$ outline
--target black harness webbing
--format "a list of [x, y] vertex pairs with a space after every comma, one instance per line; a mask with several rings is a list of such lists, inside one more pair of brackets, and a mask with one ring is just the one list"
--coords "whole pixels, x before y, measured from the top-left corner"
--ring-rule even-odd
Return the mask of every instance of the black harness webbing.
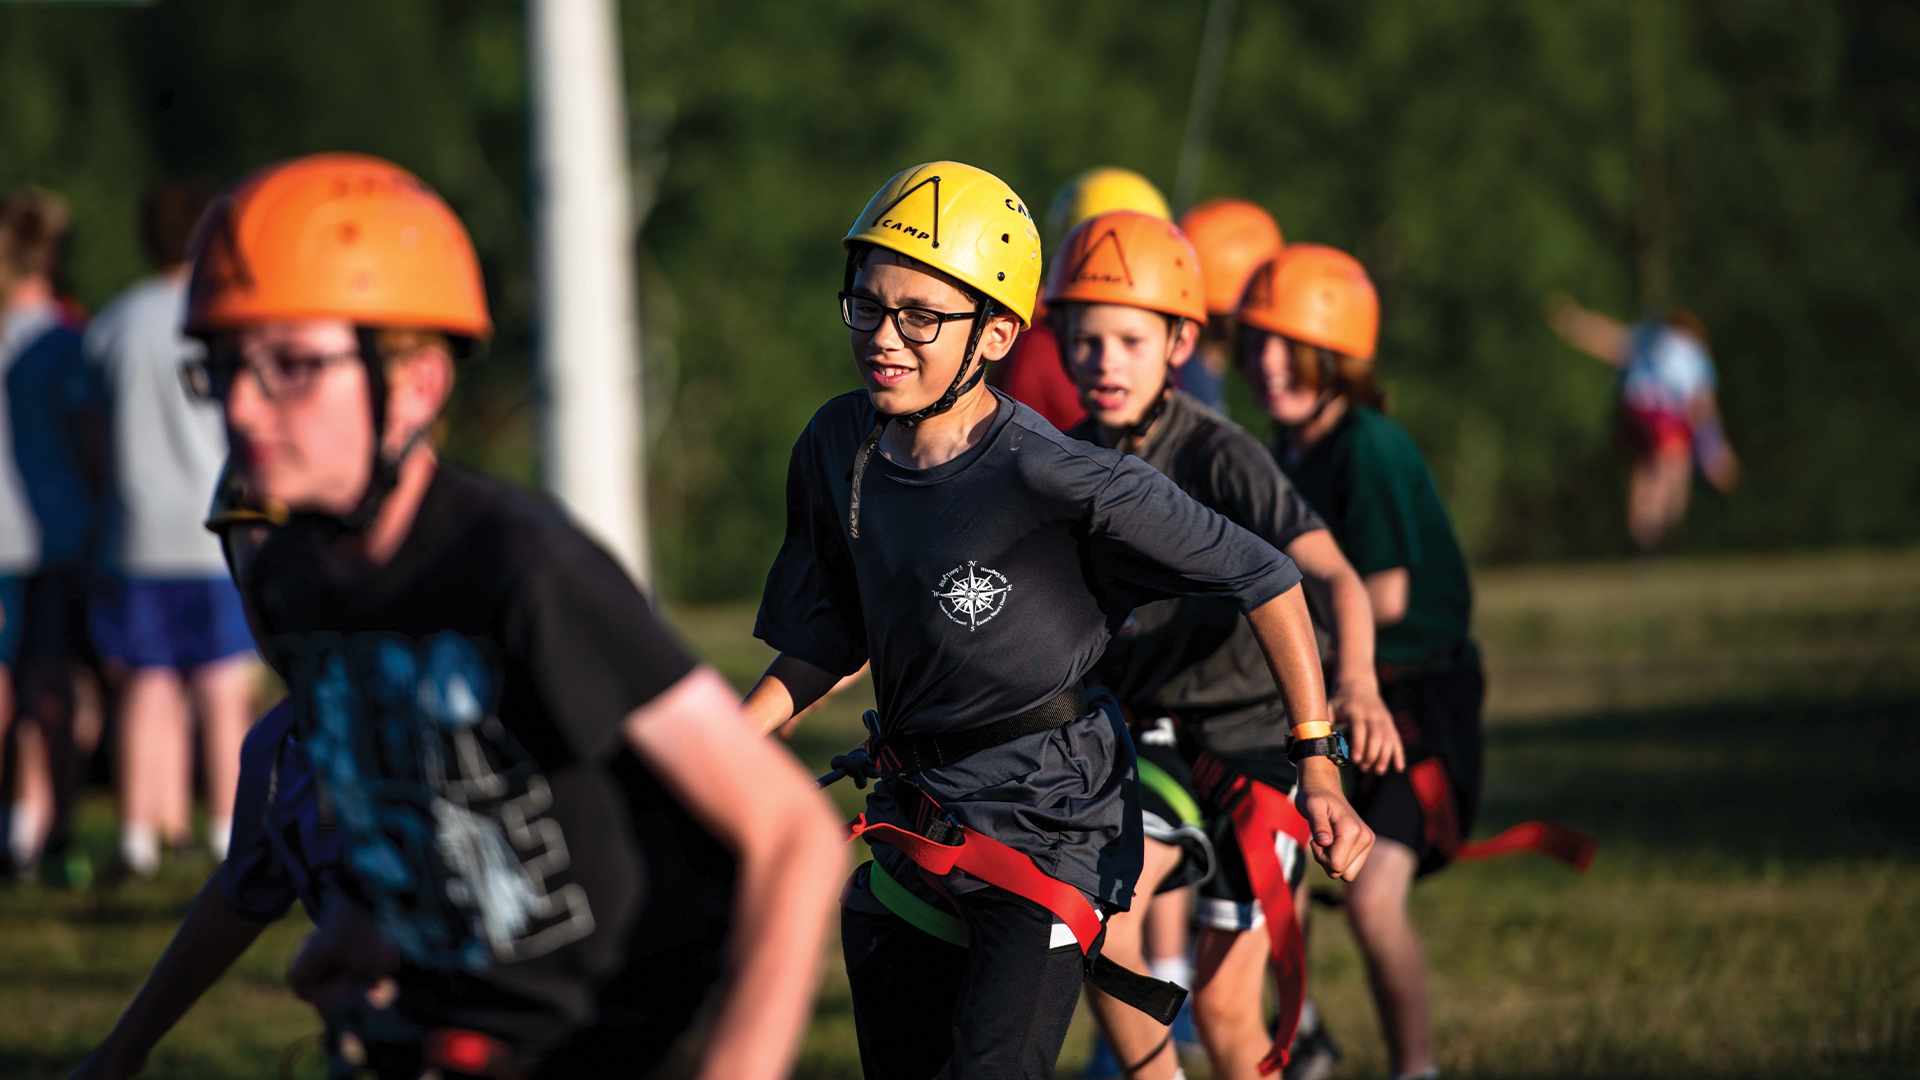
[[1085, 690], [1078, 683], [1039, 705], [1008, 718], [966, 731], [934, 734], [881, 736], [870, 741], [869, 754], [874, 763], [885, 772], [911, 773], [952, 764], [974, 754], [1024, 736], [1060, 728], [1083, 715], [1086, 708]]

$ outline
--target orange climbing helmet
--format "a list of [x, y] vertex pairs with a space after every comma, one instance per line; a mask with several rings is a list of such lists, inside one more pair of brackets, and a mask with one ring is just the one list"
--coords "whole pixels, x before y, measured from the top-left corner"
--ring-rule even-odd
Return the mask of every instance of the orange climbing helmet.
[[1220, 197], [1198, 204], [1182, 215], [1178, 224], [1199, 254], [1206, 285], [1206, 305], [1209, 315], [1232, 315], [1250, 276], [1262, 264], [1280, 254], [1284, 244], [1282, 233], [1272, 216], [1253, 202], [1233, 197]]
[[1043, 297], [1048, 305], [1067, 303], [1103, 303], [1133, 306], [1203, 323], [1207, 317], [1201, 268], [1193, 246], [1174, 223], [1138, 211], [1118, 210], [1091, 217], [1071, 230], [1055, 257]]
[[1375, 354], [1379, 323], [1379, 302], [1374, 286], [1359, 261], [1344, 252], [1323, 245], [1301, 244], [1286, 246], [1278, 256], [1259, 267], [1248, 282], [1235, 314], [1243, 325], [1316, 346], [1361, 361], [1370, 361]]
[[197, 226], [188, 254], [193, 266], [185, 331], [196, 336], [272, 320], [341, 318], [363, 327], [433, 329], [468, 341], [486, 339], [493, 331], [476, 253], [466, 229], [445, 202], [420, 179], [392, 162], [359, 153], [319, 153], [264, 167], [223, 192]]

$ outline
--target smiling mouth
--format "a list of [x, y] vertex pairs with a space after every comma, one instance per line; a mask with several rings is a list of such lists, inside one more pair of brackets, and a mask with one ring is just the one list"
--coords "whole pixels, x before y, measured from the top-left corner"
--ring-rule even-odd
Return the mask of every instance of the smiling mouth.
[[869, 362], [864, 365], [871, 377], [882, 386], [889, 387], [899, 384], [912, 374], [914, 369], [908, 366]]
[[1130, 391], [1125, 388], [1106, 386], [1099, 386], [1088, 391], [1089, 398], [1096, 406], [1102, 409], [1112, 409], [1124, 404], [1130, 395]]

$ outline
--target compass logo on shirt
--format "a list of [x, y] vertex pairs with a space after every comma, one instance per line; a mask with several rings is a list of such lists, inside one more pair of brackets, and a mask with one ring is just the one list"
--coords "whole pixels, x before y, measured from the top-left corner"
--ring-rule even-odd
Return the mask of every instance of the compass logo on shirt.
[[979, 567], [970, 559], [964, 566], [957, 566], [944, 575], [933, 592], [941, 609], [951, 620], [968, 628], [970, 632], [994, 618], [1003, 608], [1011, 587], [1005, 576], [998, 571]]

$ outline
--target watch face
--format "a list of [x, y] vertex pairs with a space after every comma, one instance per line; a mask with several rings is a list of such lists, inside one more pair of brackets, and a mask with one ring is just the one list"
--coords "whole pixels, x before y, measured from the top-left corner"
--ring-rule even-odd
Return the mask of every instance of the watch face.
[[1336, 765], [1343, 766], [1350, 761], [1350, 747], [1346, 736], [1342, 733], [1336, 732], [1333, 737], [1335, 746], [1333, 757]]

